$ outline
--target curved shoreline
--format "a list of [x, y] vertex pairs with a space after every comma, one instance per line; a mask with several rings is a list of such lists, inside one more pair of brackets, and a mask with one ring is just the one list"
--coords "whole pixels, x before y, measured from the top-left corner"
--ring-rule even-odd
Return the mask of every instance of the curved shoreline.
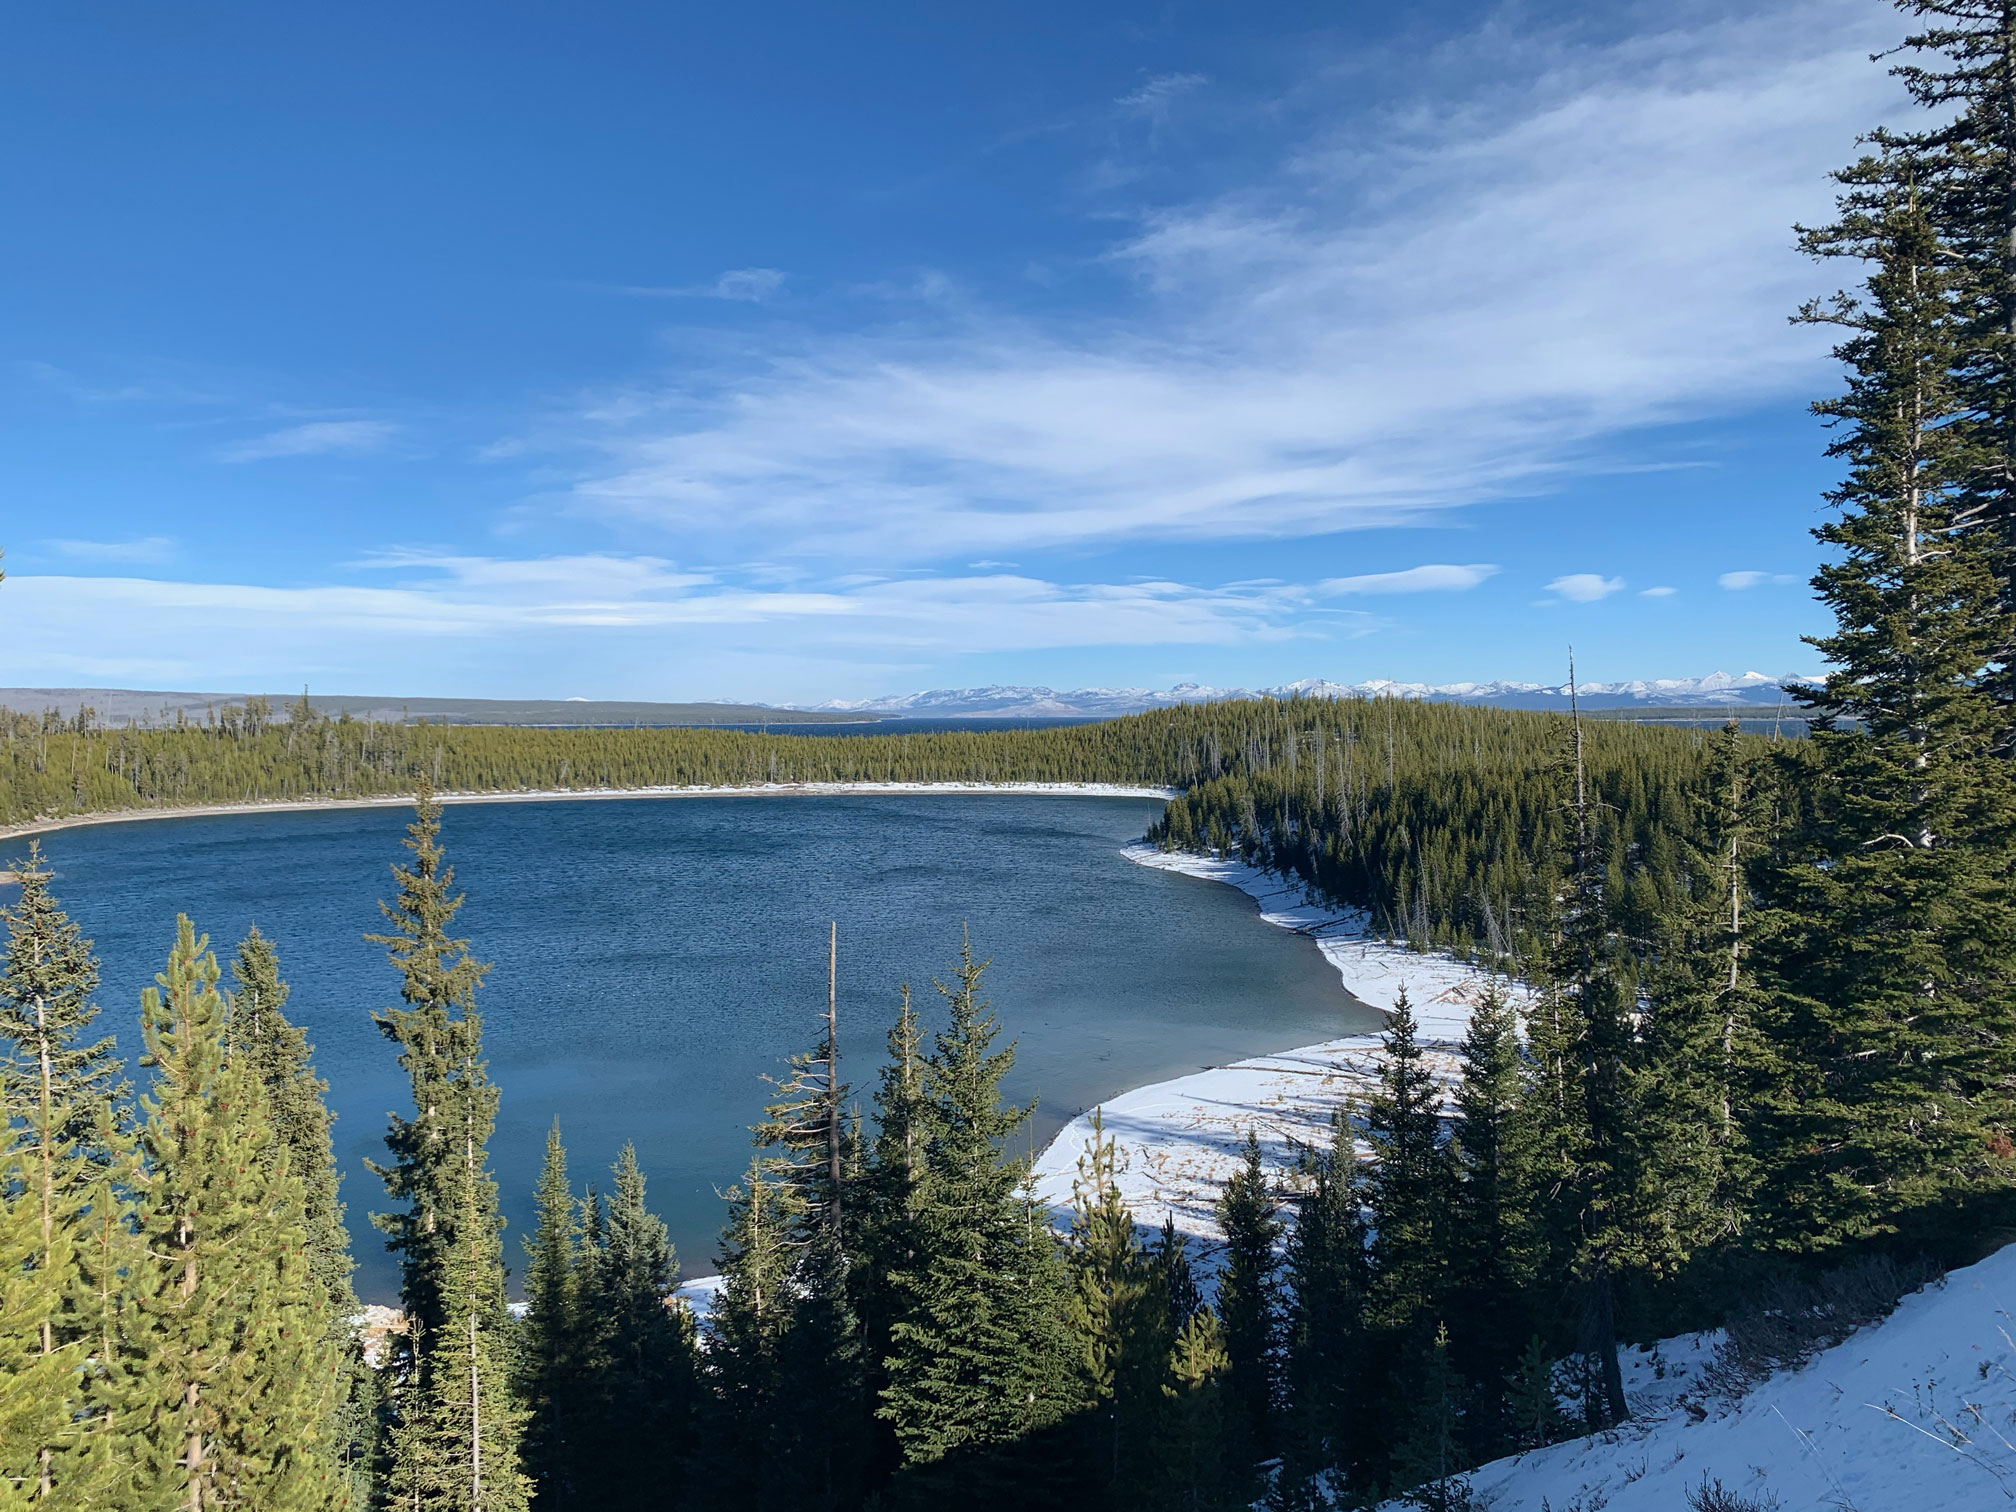
[[[660, 798], [715, 798], [868, 794], [974, 795], [1000, 794], [1171, 799], [1178, 795], [1175, 788], [1098, 783], [834, 782], [814, 783], [710, 786], [662, 786], [616, 789], [556, 789], [446, 792], [435, 795], [444, 804], [507, 802], [606, 801]], [[82, 826], [151, 820], [410, 806], [412, 795], [383, 795], [371, 797], [267, 801], [121, 810], [41, 819], [0, 829], [1, 842]], [[0, 882], [11, 874], [0, 871]]]
[[[1240, 1150], [1249, 1130], [1259, 1139], [1264, 1164], [1279, 1184], [1291, 1181], [1299, 1150], [1329, 1141], [1332, 1117], [1356, 1108], [1377, 1088], [1383, 1061], [1382, 1036], [1358, 1033], [1127, 1090], [1071, 1120], [1044, 1149], [1031, 1171], [1038, 1199], [1067, 1227], [1078, 1160], [1092, 1142], [1095, 1114], [1116, 1150], [1116, 1186], [1140, 1228], [1158, 1231], [1167, 1218], [1200, 1249], [1208, 1271], [1222, 1236], [1213, 1213], [1217, 1196], [1240, 1161]], [[1309, 902], [1300, 882], [1239, 863], [1191, 853], [1169, 853], [1140, 842], [1122, 851], [1135, 864], [1234, 886], [1254, 899], [1265, 922], [1313, 937], [1351, 996], [1386, 1013], [1407, 990], [1427, 1061], [1447, 1096], [1456, 1081], [1459, 1045], [1491, 973], [1452, 956], [1422, 954], [1375, 937], [1363, 913], [1341, 913]]]

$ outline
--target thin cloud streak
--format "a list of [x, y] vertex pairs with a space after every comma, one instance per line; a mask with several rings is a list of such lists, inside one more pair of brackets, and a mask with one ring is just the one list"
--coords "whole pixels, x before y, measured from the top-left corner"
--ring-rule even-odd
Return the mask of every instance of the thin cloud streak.
[[1896, 89], [1868, 60], [1870, 15], [1827, 0], [1597, 50], [1537, 57], [1520, 92], [1491, 106], [1349, 125], [1299, 149], [1251, 190], [1150, 215], [1107, 259], [1136, 281], [1139, 306], [1124, 319], [1049, 327], [956, 305], [935, 331], [873, 331], [766, 351], [746, 375], [705, 390], [675, 386], [585, 408], [576, 431], [609, 459], [574, 487], [572, 507], [718, 541], [764, 540], [769, 553], [927, 562], [1105, 542], [1287, 537], [1401, 523], [1604, 468], [1611, 439], [1632, 429], [1733, 412], [1812, 382], [1822, 343], [1782, 320], [1817, 279], [1790, 247], [1789, 221], [1825, 212], [1828, 170]]
[[1318, 584], [1318, 591], [1326, 595], [1339, 596], [1355, 594], [1405, 594], [1442, 591], [1466, 591], [1477, 586], [1500, 571], [1496, 564], [1474, 564], [1466, 565], [1430, 564], [1400, 571], [1328, 579]]
[[238, 463], [336, 453], [367, 453], [381, 449], [399, 433], [400, 427], [389, 422], [370, 420], [312, 422], [285, 428], [223, 448], [219, 454], [221, 460]]

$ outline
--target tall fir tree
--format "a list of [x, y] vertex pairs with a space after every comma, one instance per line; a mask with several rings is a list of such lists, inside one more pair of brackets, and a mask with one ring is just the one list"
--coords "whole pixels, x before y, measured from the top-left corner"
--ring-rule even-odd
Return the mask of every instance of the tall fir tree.
[[354, 1270], [332, 1138], [333, 1116], [324, 1099], [328, 1086], [312, 1068], [313, 1047], [284, 1011], [291, 989], [281, 975], [276, 947], [254, 927], [239, 945], [231, 965], [234, 989], [226, 992], [228, 1055], [237, 1059], [261, 1085], [276, 1140], [301, 1188], [310, 1272], [327, 1297], [332, 1344], [346, 1359], [346, 1381], [336, 1403], [332, 1431], [355, 1494], [360, 1500], [368, 1496], [370, 1467], [376, 1455], [375, 1380], [365, 1361], [353, 1321], [360, 1307], [350, 1279]]
[[541, 1510], [572, 1508], [580, 1503], [584, 1376], [596, 1323], [583, 1306], [584, 1273], [580, 1207], [568, 1179], [566, 1154], [557, 1117], [548, 1134], [541, 1174], [535, 1190], [536, 1228], [526, 1240], [525, 1310], [519, 1340], [520, 1397], [527, 1411], [521, 1457]]
[[1521, 1195], [1527, 1190], [1518, 1122], [1521, 1068], [1518, 1018], [1505, 982], [1494, 978], [1474, 1007], [1461, 1049], [1461, 1070], [1449, 1143], [1452, 1180], [1447, 1210], [1445, 1303], [1440, 1310], [1451, 1328], [1451, 1368], [1486, 1390], [1469, 1415], [1471, 1449], [1477, 1459], [1491, 1458], [1505, 1444], [1507, 1426], [1495, 1395], [1497, 1384], [1512, 1370], [1529, 1331], [1525, 1306], [1536, 1260], [1534, 1238]]
[[[879, 1403], [888, 1384], [887, 1364], [893, 1354], [894, 1328], [902, 1316], [907, 1296], [895, 1279], [916, 1269], [919, 1253], [919, 1203], [928, 1130], [923, 1089], [923, 1033], [907, 983], [900, 988], [898, 1014], [886, 1037], [886, 1053], [874, 1099], [874, 1131], [853, 1208], [854, 1242], [860, 1259], [853, 1272], [855, 1304], [861, 1327], [864, 1395], [870, 1403]], [[902, 1452], [887, 1419], [876, 1418], [869, 1453], [869, 1479], [884, 1480], [899, 1464]]]
[[779, 1389], [786, 1403], [773, 1425], [769, 1471], [770, 1492], [783, 1504], [810, 1509], [838, 1509], [858, 1502], [871, 1457], [872, 1423], [855, 1299], [856, 1247], [848, 1220], [857, 1160], [846, 1112], [849, 1090], [839, 1073], [836, 923], [830, 932], [826, 1005], [820, 1038], [812, 1051], [793, 1055], [755, 1134], [790, 1217], [792, 1321], [782, 1340]]
[[1767, 924], [1778, 1043], [1799, 1070], [1780, 1090], [1770, 1126], [1772, 1234], [1801, 1248], [1852, 1241], [1899, 1225], [1951, 1225], [1950, 1205], [2010, 1181], [2016, 1034], [2016, 790], [2008, 757], [2009, 708], [1997, 691], [2011, 643], [2011, 616], [1996, 581], [1999, 539], [1965, 487], [2000, 441], [1977, 428], [1954, 376], [1978, 332], [1964, 331], [1966, 289], [1927, 212], [1919, 154], [1885, 144], [1841, 174], [1840, 214], [1832, 225], [1803, 233], [1809, 253], [1860, 261], [1868, 271], [1861, 290], [1802, 312], [1846, 331], [1835, 352], [1849, 372], [1846, 393], [1816, 407], [1840, 432], [1829, 453], [1847, 462], [1847, 478], [1829, 497], [1837, 516], [1815, 533], [1839, 554], [1813, 580], [1837, 620], [1834, 633], [1812, 640], [1831, 666], [1823, 688], [1801, 695], [1815, 710], [1804, 822], [1769, 875], [1775, 917]]
[[1095, 1110], [1092, 1142], [1079, 1158], [1068, 1254], [1072, 1285], [1066, 1301], [1068, 1319], [1080, 1352], [1078, 1364], [1087, 1411], [1083, 1412], [1082, 1478], [1092, 1496], [1108, 1505], [1128, 1505], [1164, 1493], [1166, 1479], [1156, 1461], [1161, 1424], [1168, 1403], [1169, 1361], [1179, 1335], [1169, 1291], [1173, 1263], [1142, 1246], [1133, 1215], [1119, 1195], [1116, 1146]]
[[918, 1259], [896, 1279], [903, 1295], [879, 1411], [891, 1424], [907, 1465], [939, 1468], [943, 1473], [919, 1478], [939, 1497], [964, 1488], [976, 1494], [999, 1494], [997, 1452], [1060, 1418], [1075, 1396], [1060, 1313], [1064, 1280], [1054, 1239], [1022, 1190], [1028, 1161], [1007, 1154], [1007, 1146], [1028, 1120], [1031, 1108], [1004, 1103], [999, 1086], [1014, 1062], [1014, 1047], [993, 1048], [1000, 1028], [981, 992], [984, 963], [964, 943], [952, 984], [939, 984], [949, 1017], [921, 1066], [927, 1136], [917, 1200]]
[[753, 1157], [744, 1182], [726, 1192], [729, 1213], [718, 1254], [720, 1282], [714, 1299], [703, 1362], [709, 1387], [701, 1478], [706, 1506], [725, 1512], [748, 1512], [768, 1506], [768, 1458], [773, 1424], [780, 1409], [783, 1343], [792, 1322], [790, 1215], [786, 1192], [771, 1179], [765, 1159]]
[[124, 1383], [138, 1464], [126, 1505], [208, 1509], [251, 1505], [288, 1512], [345, 1507], [351, 1493], [332, 1439], [333, 1408], [346, 1372], [328, 1318], [328, 1294], [310, 1267], [302, 1183], [291, 1172], [288, 1152], [269, 1121], [262, 1087], [251, 1068], [226, 1055], [227, 1025], [216, 960], [184, 916], [159, 985], [143, 993], [142, 1033], [156, 1081], [142, 1101], [145, 1170], [139, 1222], [151, 1264], [129, 1280], [138, 1293], [137, 1364]]
[[1257, 1463], [1274, 1453], [1280, 1389], [1279, 1376], [1283, 1321], [1280, 1288], [1280, 1242], [1284, 1228], [1263, 1164], [1256, 1134], [1249, 1130], [1239, 1163], [1222, 1192], [1216, 1210], [1226, 1245], [1218, 1282], [1217, 1311], [1225, 1356], [1224, 1389], [1227, 1399], [1227, 1453], [1240, 1461], [1236, 1469], [1242, 1480], [1250, 1479]]
[[1341, 1110], [1333, 1115], [1329, 1145], [1308, 1152], [1296, 1221], [1286, 1245], [1286, 1389], [1288, 1417], [1284, 1446], [1284, 1474], [1306, 1477], [1333, 1470], [1361, 1483], [1378, 1414], [1363, 1391], [1365, 1314], [1369, 1277], [1365, 1190], [1351, 1117]]
[[[7, 931], [4, 965], [0, 965], [0, 1034], [12, 1047], [0, 1067], [0, 1107], [9, 1126], [7, 1161], [8, 1292], [0, 1322], [0, 1346], [9, 1356], [12, 1396], [25, 1395], [25, 1414], [0, 1436], [0, 1477], [48, 1505], [87, 1505], [107, 1484], [108, 1340], [100, 1297], [119, 1286], [126, 1215], [116, 1184], [130, 1172], [131, 1146], [120, 1129], [116, 1105], [124, 1090], [111, 1037], [92, 1038], [98, 970], [91, 948], [49, 890], [50, 872], [33, 844], [16, 871], [22, 896], [0, 915]], [[115, 1254], [107, 1257], [93, 1241], [107, 1224], [114, 1233]]]
[[688, 1487], [694, 1458], [698, 1379], [697, 1340], [690, 1312], [671, 1298], [678, 1262], [665, 1225], [646, 1205], [646, 1182], [632, 1146], [625, 1144], [613, 1169], [610, 1196], [580, 1256], [579, 1335], [587, 1350], [581, 1448], [583, 1506], [610, 1510], [679, 1504]]
[[387, 947], [406, 1006], [375, 1014], [382, 1033], [400, 1046], [400, 1064], [410, 1077], [414, 1115], [393, 1115], [387, 1141], [393, 1159], [373, 1166], [401, 1211], [372, 1215], [399, 1260], [407, 1331], [397, 1336], [391, 1362], [394, 1418], [385, 1483], [393, 1500], [437, 1512], [517, 1512], [526, 1496], [518, 1445], [522, 1416], [512, 1393], [501, 1237], [502, 1221], [486, 1152], [499, 1098], [482, 1057], [482, 1025], [474, 994], [486, 970], [449, 931], [462, 902], [439, 842], [441, 805], [423, 788], [406, 841], [411, 866], [393, 867], [398, 900], [380, 906], [391, 932], [366, 938]]

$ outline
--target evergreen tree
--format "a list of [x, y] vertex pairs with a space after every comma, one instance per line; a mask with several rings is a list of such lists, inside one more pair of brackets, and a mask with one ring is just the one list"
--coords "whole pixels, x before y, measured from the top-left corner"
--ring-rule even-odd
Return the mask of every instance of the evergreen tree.
[[229, 1029], [229, 1053], [244, 1063], [264, 1091], [274, 1131], [304, 1192], [304, 1217], [312, 1269], [329, 1298], [332, 1311], [344, 1316], [356, 1309], [356, 1299], [350, 1280], [355, 1261], [351, 1257], [331, 1132], [333, 1118], [324, 1101], [328, 1084], [315, 1074], [305, 1033], [287, 1019], [284, 1010], [290, 990], [280, 974], [276, 948], [254, 927], [239, 946], [231, 967], [235, 990], [226, 994]]
[[1996, 695], [2013, 634], [1996, 579], [1999, 541], [1961, 483], [1974, 475], [1978, 445], [1952, 377], [1960, 362], [1956, 277], [1924, 206], [1916, 155], [1886, 147], [1841, 173], [1840, 218], [1803, 238], [1815, 256], [1856, 258], [1869, 269], [1862, 292], [1804, 312], [1846, 330], [1836, 353], [1850, 372], [1845, 395], [1815, 407], [1841, 431], [1829, 452], [1849, 463], [1846, 479], [1829, 497], [1838, 515], [1815, 534], [1839, 553], [1813, 580], [1837, 619], [1834, 634], [1813, 640], [1832, 667], [1822, 690], [1803, 696], [1816, 707], [1806, 819], [1770, 879], [1778, 914], [1770, 929], [1779, 1043], [1798, 1070], [1782, 1089], [1771, 1125], [1774, 1231], [1785, 1244], [1837, 1243], [1892, 1229], [1904, 1216], [2010, 1179], [2012, 1044], [2016, 1044], [2016, 886], [2010, 881], [2016, 802], [2008, 751], [2009, 707]]
[[[1455, 1095], [1456, 1111], [1448, 1147], [1453, 1176], [1447, 1209], [1445, 1305], [1442, 1310], [1452, 1324], [1452, 1367], [1471, 1381], [1495, 1383], [1512, 1369], [1526, 1328], [1523, 1319], [1525, 1292], [1532, 1276], [1532, 1238], [1521, 1198], [1524, 1186], [1517, 1126], [1521, 1068], [1517, 1017], [1503, 981], [1493, 980], [1475, 1007], [1461, 1049], [1461, 1078]], [[1496, 1401], [1480, 1401], [1471, 1416], [1474, 1452], [1479, 1459], [1493, 1457], [1504, 1437]]]
[[399, 888], [397, 904], [380, 904], [392, 932], [366, 937], [383, 945], [401, 974], [403, 1006], [375, 1015], [382, 1032], [401, 1047], [400, 1064], [410, 1077], [415, 1116], [393, 1116], [387, 1138], [393, 1161], [373, 1167], [403, 1211], [372, 1216], [400, 1258], [402, 1299], [408, 1327], [396, 1340], [392, 1361], [395, 1421], [387, 1481], [402, 1504], [424, 1505], [434, 1512], [511, 1512], [525, 1503], [518, 1447], [521, 1414], [513, 1399], [507, 1366], [509, 1334], [496, 1189], [486, 1158], [499, 1095], [487, 1075], [474, 993], [486, 969], [449, 930], [462, 903], [439, 844], [440, 804], [423, 788], [406, 842], [413, 864], [393, 869]]
[[113, 1110], [124, 1089], [111, 1038], [87, 1039], [96, 1018], [97, 965], [86, 942], [49, 891], [50, 874], [33, 844], [16, 871], [22, 893], [15, 906], [0, 911], [7, 933], [4, 967], [0, 967], [0, 1036], [12, 1046], [0, 1069], [0, 1105], [10, 1129], [6, 1159], [6, 1291], [0, 1303], [0, 1350], [7, 1355], [9, 1383], [0, 1405], [10, 1425], [0, 1430], [0, 1478], [52, 1505], [86, 1505], [104, 1486], [106, 1336], [94, 1294], [121, 1284], [92, 1239], [101, 1223], [124, 1231], [127, 1217], [114, 1185], [132, 1153]]
[[597, 1319], [582, 1306], [583, 1258], [579, 1209], [567, 1176], [566, 1155], [557, 1118], [549, 1133], [535, 1201], [538, 1218], [534, 1234], [524, 1242], [527, 1253], [525, 1280], [526, 1308], [520, 1332], [521, 1399], [527, 1409], [522, 1459], [542, 1510], [577, 1505], [580, 1474], [577, 1439], [584, 1426], [581, 1417], [584, 1359]]
[[854, 1299], [855, 1250], [848, 1220], [853, 1156], [845, 1111], [848, 1089], [840, 1079], [837, 1022], [837, 928], [829, 940], [828, 995], [822, 1035], [814, 1051], [793, 1056], [755, 1134], [790, 1219], [792, 1322], [783, 1336], [779, 1386], [783, 1399], [771, 1442], [769, 1482], [778, 1502], [796, 1507], [836, 1508], [853, 1504], [860, 1496], [873, 1432]]
[[1074, 1396], [1060, 1316], [1063, 1281], [1055, 1242], [1022, 1188], [1028, 1162], [1007, 1156], [1004, 1148], [1027, 1121], [1031, 1109], [1002, 1103], [999, 1084], [1014, 1062], [1014, 1048], [993, 1049], [999, 1027], [980, 991], [984, 964], [974, 960], [969, 943], [963, 946], [953, 985], [940, 984], [949, 1019], [922, 1063], [927, 1137], [917, 1199], [918, 1260], [896, 1278], [903, 1297], [879, 1412], [891, 1423], [907, 1465], [938, 1466], [958, 1455], [946, 1477], [926, 1477], [939, 1487], [967, 1485], [966, 1476], [987, 1476], [990, 1454], [1058, 1420]]
[[1068, 1256], [1072, 1285], [1067, 1300], [1067, 1316], [1080, 1350], [1079, 1370], [1090, 1411], [1086, 1414], [1085, 1477], [1105, 1501], [1127, 1501], [1165, 1479], [1154, 1464], [1161, 1419], [1166, 1409], [1170, 1357], [1178, 1338], [1168, 1287], [1173, 1261], [1142, 1248], [1135, 1223], [1117, 1188], [1116, 1145], [1104, 1132], [1102, 1117], [1095, 1110], [1092, 1143], [1079, 1158]]
[[1330, 1146], [1311, 1152], [1306, 1161], [1306, 1187], [1286, 1250], [1287, 1332], [1286, 1393], [1289, 1405], [1284, 1473], [1308, 1475], [1338, 1467], [1347, 1473], [1362, 1472], [1377, 1414], [1366, 1410], [1358, 1388], [1365, 1364], [1363, 1331], [1368, 1282], [1365, 1201], [1351, 1121], [1343, 1112], [1333, 1115]]
[[164, 974], [143, 994], [142, 1030], [156, 1082], [142, 1102], [146, 1179], [139, 1218], [152, 1266], [130, 1279], [138, 1291], [137, 1364], [125, 1383], [138, 1461], [130, 1505], [202, 1509], [249, 1505], [285, 1511], [344, 1507], [350, 1494], [329, 1433], [344, 1366], [329, 1324], [327, 1292], [312, 1272], [308, 1253], [303, 1189], [267, 1116], [262, 1087], [250, 1068], [226, 1056], [226, 1019], [216, 960], [184, 916]]
[[[875, 1128], [854, 1207], [854, 1242], [860, 1258], [852, 1273], [853, 1293], [861, 1330], [864, 1397], [878, 1404], [887, 1386], [887, 1364], [894, 1350], [894, 1328], [903, 1315], [905, 1294], [894, 1278], [913, 1272], [918, 1263], [918, 1204], [928, 1132], [923, 1085], [923, 1033], [912, 1005], [909, 985], [900, 988], [898, 1015], [887, 1036], [887, 1051], [874, 1100]], [[869, 1453], [869, 1479], [884, 1479], [900, 1463], [901, 1453], [888, 1420], [876, 1417]]]
[[239, 947], [231, 966], [235, 989], [226, 993], [228, 1055], [239, 1060], [260, 1084], [279, 1150], [285, 1152], [288, 1168], [301, 1185], [310, 1272], [327, 1296], [331, 1344], [346, 1360], [346, 1382], [336, 1404], [332, 1431], [358, 1496], [367, 1494], [369, 1469], [375, 1454], [375, 1385], [352, 1322], [359, 1305], [350, 1279], [354, 1269], [331, 1134], [333, 1117], [324, 1100], [328, 1084], [315, 1074], [305, 1034], [283, 1012], [291, 989], [281, 976], [276, 948], [254, 927]]
[[582, 1412], [580, 1504], [601, 1510], [678, 1504], [694, 1454], [693, 1432], [697, 1393], [697, 1342], [690, 1313], [671, 1302], [677, 1263], [665, 1224], [646, 1206], [646, 1183], [632, 1147], [626, 1144], [613, 1169], [613, 1184], [606, 1211], [581, 1259], [578, 1336], [591, 1350]]
[[1217, 1206], [1217, 1217], [1225, 1238], [1225, 1259], [1219, 1276], [1217, 1306], [1225, 1356], [1224, 1389], [1228, 1399], [1228, 1452], [1242, 1457], [1241, 1475], [1250, 1475], [1253, 1464], [1273, 1453], [1282, 1323], [1277, 1247], [1284, 1229], [1262, 1165], [1257, 1136], [1249, 1130], [1240, 1164], [1227, 1183]]
[[708, 1323], [709, 1345], [702, 1357], [711, 1388], [712, 1413], [706, 1438], [708, 1505], [732, 1512], [765, 1507], [771, 1426], [780, 1410], [781, 1347], [793, 1317], [790, 1281], [789, 1212], [784, 1191], [771, 1181], [765, 1160], [753, 1158], [744, 1183], [728, 1190], [729, 1216], [718, 1257], [721, 1280]]
[[1366, 1129], [1372, 1160], [1366, 1188], [1374, 1232], [1366, 1314], [1371, 1328], [1386, 1334], [1403, 1334], [1417, 1327], [1437, 1307], [1442, 1291], [1444, 1222], [1450, 1191], [1447, 1155], [1441, 1136], [1440, 1095], [1421, 1049], [1411, 1004], [1403, 987], [1397, 997], [1383, 1039], [1379, 1089], [1367, 1106]]

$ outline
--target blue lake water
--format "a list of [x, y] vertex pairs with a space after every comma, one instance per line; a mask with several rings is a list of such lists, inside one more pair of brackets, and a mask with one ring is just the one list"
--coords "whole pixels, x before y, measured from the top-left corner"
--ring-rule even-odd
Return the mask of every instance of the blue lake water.
[[[1019, 1052], [1010, 1091], [1038, 1103], [1035, 1146], [1083, 1108], [1132, 1086], [1377, 1025], [1376, 1015], [1349, 999], [1311, 941], [1262, 923], [1250, 899], [1226, 886], [1132, 865], [1119, 852], [1159, 811], [1155, 800], [1008, 795], [867, 795], [471, 804], [447, 808], [443, 838], [468, 900], [458, 926], [493, 968], [480, 996], [490, 1068], [503, 1099], [492, 1155], [509, 1223], [506, 1259], [518, 1270], [546, 1128], [560, 1119], [576, 1183], [602, 1176], [626, 1139], [633, 1141], [688, 1272], [711, 1270], [723, 1189], [747, 1166], [747, 1134], [767, 1091], [760, 1077], [815, 1040], [825, 1005], [827, 921], [839, 922], [843, 1071], [866, 1106], [900, 983], [910, 982], [929, 1024], [964, 922], [990, 968], [989, 998]], [[137, 995], [163, 965], [179, 910], [209, 934], [222, 962], [251, 923], [275, 940], [293, 990], [288, 1013], [308, 1030], [330, 1090], [361, 1295], [392, 1301], [395, 1273], [365, 1215], [385, 1201], [362, 1159], [381, 1152], [386, 1112], [406, 1105], [404, 1080], [369, 1014], [396, 1000], [397, 976], [361, 934], [375, 929], [409, 813], [391, 808], [128, 822], [63, 830], [42, 837], [61, 901], [97, 944], [106, 1022], [130, 1060], [138, 1059]]]

